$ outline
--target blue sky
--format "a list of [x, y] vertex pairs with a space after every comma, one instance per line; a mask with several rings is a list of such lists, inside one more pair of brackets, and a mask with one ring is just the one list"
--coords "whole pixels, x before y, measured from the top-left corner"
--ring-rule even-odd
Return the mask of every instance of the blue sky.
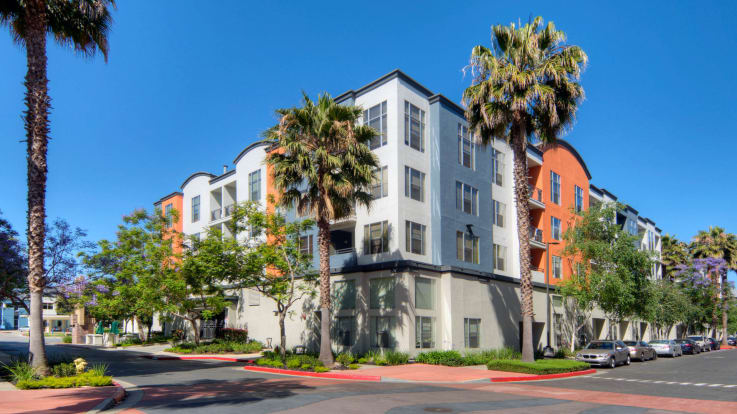
[[[52, 104], [48, 194], [48, 217], [62, 217], [88, 230], [93, 240], [112, 236], [122, 216], [138, 207], [150, 208], [156, 199], [175, 190], [192, 171], [204, 170], [216, 173], [275, 121], [274, 109], [298, 104], [302, 89], [312, 95], [325, 91], [335, 95], [363, 85], [398, 67], [432, 90], [458, 102], [470, 79], [461, 73], [474, 44], [489, 44], [490, 25], [541, 15], [552, 21], [588, 53], [590, 61], [582, 80], [587, 97], [578, 114], [578, 121], [567, 138], [580, 152], [591, 170], [594, 184], [605, 187], [658, 224], [664, 231], [688, 240], [699, 230], [715, 224], [737, 233], [736, 193], [733, 175], [727, 171], [734, 164], [737, 78], [737, 28], [732, 19], [737, 13], [734, 2], [611, 2], [501, 2], [477, 1], [449, 2], [259, 2], [225, 1], [212, 8], [191, 0], [169, 4], [139, 1], [119, 3], [110, 40], [109, 62], [76, 56], [72, 51], [49, 43], [49, 73]], [[24, 133], [22, 121], [25, 54], [3, 27], [0, 40], [0, 175], [3, 185], [0, 209], [20, 233], [25, 231], [26, 182]]]

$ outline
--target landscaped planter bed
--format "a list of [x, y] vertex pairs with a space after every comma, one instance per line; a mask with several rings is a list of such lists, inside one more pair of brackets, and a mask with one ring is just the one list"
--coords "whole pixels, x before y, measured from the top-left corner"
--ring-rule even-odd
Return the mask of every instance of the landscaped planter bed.
[[573, 372], [590, 370], [589, 364], [565, 359], [544, 359], [533, 362], [525, 362], [518, 360], [512, 360], [504, 359], [502, 360], [495, 360], [489, 361], [486, 365], [489, 370], [521, 373], [539, 375], [559, 374]]

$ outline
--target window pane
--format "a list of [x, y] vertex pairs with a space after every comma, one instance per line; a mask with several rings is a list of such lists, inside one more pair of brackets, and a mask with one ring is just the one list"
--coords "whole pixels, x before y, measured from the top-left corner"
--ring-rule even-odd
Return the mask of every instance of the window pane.
[[394, 309], [394, 298], [395, 278], [375, 278], [370, 280], [370, 309]]
[[463, 254], [463, 233], [461, 232], [457, 232], [456, 242], [457, 248], [457, 259], [462, 261], [464, 257]]
[[418, 309], [425, 309], [430, 310], [434, 309], [434, 292], [433, 288], [434, 284], [434, 280], [429, 278], [417, 277], [415, 279], [415, 307]]
[[353, 333], [355, 325], [355, 318], [352, 316], [343, 316], [337, 318], [337, 334], [336, 341], [339, 345], [344, 346], [353, 346]]
[[371, 346], [375, 348], [392, 348], [394, 345], [394, 341], [392, 331], [394, 323], [393, 317], [385, 317], [379, 316], [379, 317], [370, 317], [371, 342]]
[[388, 167], [386, 166], [385, 165], [382, 169], [381, 182], [382, 180], [382, 196], [388, 196]]

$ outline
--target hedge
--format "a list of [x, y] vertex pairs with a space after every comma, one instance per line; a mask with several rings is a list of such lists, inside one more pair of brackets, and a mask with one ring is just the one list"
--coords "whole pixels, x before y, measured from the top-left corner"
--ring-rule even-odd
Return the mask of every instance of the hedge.
[[589, 364], [581, 362], [569, 360], [551, 359], [544, 359], [533, 362], [525, 362], [517, 360], [504, 359], [500, 360], [492, 360], [487, 363], [487, 368], [490, 370], [512, 372], [541, 375], [546, 374], [552, 374], [572, 372], [586, 370], [590, 368]]
[[112, 376], [99, 376], [88, 373], [84, 373], [76, 376], [58, 377], [49, 376], [40, 379], [22, 380], [15, 384], [16, 387], [23, 390], [31, 389], [50, 388], [69, 388], [87, 386], [91, 386], [95, 387], [112, 385]]

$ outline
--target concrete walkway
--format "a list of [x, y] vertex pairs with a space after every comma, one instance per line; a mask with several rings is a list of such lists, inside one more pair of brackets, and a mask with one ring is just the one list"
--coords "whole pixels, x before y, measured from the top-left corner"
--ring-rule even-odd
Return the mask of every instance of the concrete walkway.
[[530, 377], [535, 377], [537, 375], [512, 372], [495, 371], [489, 370], [484, 366], [474, 367], [452, 367], [437, 365], [432, 365], [415, 363], [413, 364], [394, 366], [371, 367], [365, 366], [361, 370], [353, 371], [363, 375], [374, 375], [386, 380], [428, 382], [467, 382], [481, 380], [487, 380], [491, 378]]
[[53, 412], [54, 413], [77, 413], [86, 412], [93, 409], [109, 398], [115, 397], [122, 390], [116, 386], [108, 387], [90, 387], [59, 389], [26, 390], [0, 391], [0, 414]]

